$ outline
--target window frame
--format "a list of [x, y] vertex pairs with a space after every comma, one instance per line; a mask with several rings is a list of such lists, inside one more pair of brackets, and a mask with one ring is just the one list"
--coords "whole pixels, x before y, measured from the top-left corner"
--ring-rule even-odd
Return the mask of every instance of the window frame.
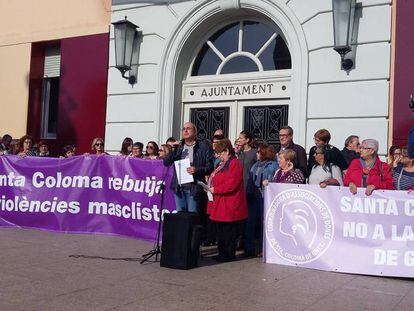
[[[56, 139], [57, 135], [57, 132], [53, 133], [54, 132], [49, 132], [49, 116], [51, 104], [51, 94], [52, 80], [58, 80], [59, 82], [58, 89], [60, 86], [60, 77], [45, 77], [43, 80], [42, 103], [42, 108], [41, 131], [41, 135], [40, 135], [42, 139]], [[58, 108], [58, 99], [57, 97], [56, 107]], [[59, 95], [59, 88], [58, 93]], [[57, 108], [56, 113], [57, 115]], [[56, 119], [57, 121], [57, 116]]]
[[[193, 78], [202, 76], [209, 77], [223, 75], [229, 75], [227, 74], [220, 74], [224, 66], [231, 60], [240, 56], [247, 57], [254, 61], [258, 67], [259, 70], [250, 72], [230, 73], [228, 74], [249, 74], [256, 73], [273, 72], [286, 69], [264, 70], [261, 60], [259, 58], [265, 49], [279, 36], [282, 38], [288, 49], [290, 51], [288, 42], [279, 27], [273, 23], [263, 19], [259, 19], [251, 17], [244, 17], [231, 20], [227, 20], [216, 27], [203, 37], [193, 55], [191, 63], [187, 74], [187, 78]], [[243, 45], [243, 31], [242, 27], [244, 22], [255, 22], [263, 24], [270, 28], [273, 32], [272, 36], [266, 41], [256, 54], [246, 51], [242, 51]], [[214, 45], [209, 39], [222, 29], [229, 25], [233, 24], [238, 22], [239, 24], [238, 51], [232, 53], [225, 57]], [[192, 75], [195, 63], [198, 56], [201, 51], [204, 44], [207, 44], [221, 61], [214, 75]], [[286, 70], [290, 70], [293, 68], [290, 68]]]

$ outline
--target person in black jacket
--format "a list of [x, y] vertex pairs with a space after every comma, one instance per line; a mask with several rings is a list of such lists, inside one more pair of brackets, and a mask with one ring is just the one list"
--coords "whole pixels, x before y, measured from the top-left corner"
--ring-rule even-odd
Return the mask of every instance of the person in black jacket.
[[279, 134], [280, 146], [277, 147], [276, 152], [277, 153], [282, 150], [291, 149], [295, 151], [296, 157], [293, 163], [295, 168], [301, 170], [305, 177], [307, 174], [307, 160], [306, 153], [305, 149], [301, 146], [293, 142], [293, 129], [289, 126], [284, 126], [279, 129]]
[[331, 157], [330, 162], [334, 165], [336, 165], [343, 171], [347, 169], [348, 165], [341, 152], [339, 149], [329, 144], [330, 138], [331, 140], [331, 135], [329, 131], [325, 129], [319, 129], [314, 135], [315, 146], [310, 149], [309, 154], [307, 170], [307, 177], [309, 176], [312, 169], [316, 163], [315, 156], [316, 148], [319, 147], [328, 146], [325, 148], [329, 148], [330, 152], [329, 153]]
[[359, 152], [360, 145], [359, 138], [359, 137], [355, 135], [351, 135], [345, 140], [344, 145], [345, 145], [341, 152], [348, 166], [353, 159], [358, 158], [360, 157]]
[[199, 181], [205, 182], [205, 176], [210, 174], [214, 168], [214, 152], [209, 142], [205, 140], [200, 140], [196, 138], [196, 128], [194, 124], [190, 122], [184, 124], [182, 131], [182, 141], [174, 143], [172, 150], [163, 160], [164, 166], [169, 166], [173, 165], [175, 161], [189, 158], [191, 166], [186, 171], [194, 176], [194, 182], [179, 185], [175, 169], [173, 178], [171, 182], [171, 189], [174, 193], [176, 208], [177, 211], [185, 211], [195, 213], [200, 212], [201, 205], [205, 198], [205, 193], [202, 187], [196, 183]]

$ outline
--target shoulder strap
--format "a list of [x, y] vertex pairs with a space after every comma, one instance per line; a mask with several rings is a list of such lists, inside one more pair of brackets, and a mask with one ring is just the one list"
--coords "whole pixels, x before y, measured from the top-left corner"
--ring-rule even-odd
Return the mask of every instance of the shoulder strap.
[[380, 161], [379, 169], [380, 175], [380, 179], [382, 183], [383, 181], [383, 162]]

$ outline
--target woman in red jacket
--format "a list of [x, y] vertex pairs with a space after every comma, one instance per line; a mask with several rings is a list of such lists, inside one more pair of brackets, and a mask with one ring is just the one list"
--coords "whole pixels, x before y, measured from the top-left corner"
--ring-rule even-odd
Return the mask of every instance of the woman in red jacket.
[[390, 166], [386, 163], [381, 161], [380, 160], [377, 154], [378, 150], [378, 141], [374, 139], [366, 139], [361, 144], [360, 153], [361, 159], [355, 159], [351, 162], [344, 179], [344, 185], [349, 187], [351, 193], [356, 195], [357, 187], [362, 187], [366, 188], [365, 194], [370, 196], [375, 189], [393, 189], [393, 179]]
[[241, 232], [242, 228], [242, 221], [247, 218], [247, 209], [246, 198], [243, 183], [243, 169], [241, 164], [235, 156], [234, 150], [229, 139], [224, 139], [216, 143], [215, 150], [221, 161], [221, 162], [214, 171], [211, 176], [211, 185], [210, 190], [213, 194], [213, 200], [210, 210], [210, 219], [217, 223], [217, 228], [218, 248], [219, 254], [213, 258], [220, 262], [233, 261], [235, 258], [237, 239]]

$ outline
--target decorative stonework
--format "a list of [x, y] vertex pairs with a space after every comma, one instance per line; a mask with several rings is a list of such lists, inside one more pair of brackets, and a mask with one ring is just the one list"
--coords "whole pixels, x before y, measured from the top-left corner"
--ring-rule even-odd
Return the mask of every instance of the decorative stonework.
[[219, 0], [219, 5], [222, 11], [228, 10], [241, 9], [240, 0]]

